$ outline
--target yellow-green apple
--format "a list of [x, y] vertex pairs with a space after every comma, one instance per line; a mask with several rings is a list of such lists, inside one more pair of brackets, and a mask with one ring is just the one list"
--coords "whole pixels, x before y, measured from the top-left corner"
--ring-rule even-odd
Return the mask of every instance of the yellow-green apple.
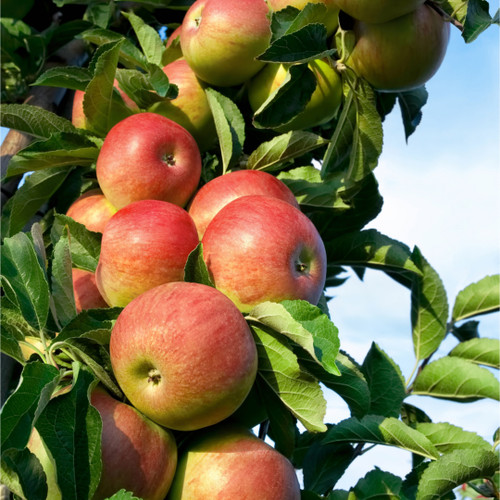
[[154, 113], [139, 113], [126, 118], [111, 128], [105, 139], [96, 163], [96, 173], [99, 186], [112, 205], [119, 209], [135, 201], [151, 199], [167, 201], [184, 207], [197, 187], [201, 173], [201, 158], [199, 149], [193, 136], [182, 126], [167, 118]]
[[102, 435], [101, 442], [102, 470], [100, 482], [93, 499], [98, 500], [108, 498], [120, 490], [124, 489], [145, 500], [163, 500], [171, 485], [177, 465], [177, 446], [172, 433], [153, 422], [131, 406], [114, 399], [104, 389], [97, 387], [91, 392], [91, 404], [98, 410], [102, 420]]
[[201, 431], [189, 442], [179, 458], [177, 471], [168, 496], [168, 500], [193, 500], [215, 498], [219, 500], [297, 500], [301, 498], [300, 488], [294, 468], [290, 461], [276, 450], [244, 428], [227, 424]]
[[214, 178], [199, 189], [189, 204], [188, 211], [195, 223], [200, 240], [201, 240], [209, 223], [221, 209], [236, 198], [249, 195], [265, 195], [275, 197], [284, 200], [299, 209], [298, 203], [292, 192], [285, 184], [270, 173], [254, 170], [241, 170], [228, 173]]
[[166, 50], [163, 60], [165, 60], [164, 64], [168, 64], [182, 57], [182, 51], [180, 45], [180, 36], [181, 26], [178, 26], [168, 37], [165, 44]]
[[369, 23], [383, 23], [412, 12], [425, 2], [425, 0], [331, 0], [337, 7], [354, 18]]
[[84, 193], [73, 202], [65, 214], [82, 224], [90, 231], [98, 232], [102, 233], [105, 226], [111, 217], [117, 210], [106, 198], [100, 189], [93, 189]]
[[428, 81], [438, 70], [444, 58], [449, 40], [450, 28], [449, 22], [445, 21], [442, 16], [432, 8], [426, 5], [422, 5], [413, 12], [383, 24], [370, 24], [362, 22], [355, 22], [354, 27], [356, 38], [356, 44], [347, 62], [356, 72], [360, 76], [364, 77], [374, 88], [383, 91], [404, 91], [419, 87]]
[[185, 210], [171, 203], [155, 200], [144, 200], [133, 203], [118, 211], [108, 222], [102, 237], [100, 257], [96, 271], [96, 283], [101, 294], [110, 306], [125, 306], [134, 298], [147, 290], [166, 282], [183, 280], [185, 265], [190, 252], [196, 247], [199, 242], [195, 225], [192, 219]]
[[73, 268], [72, 273], [73, 288], [76, 310], [78, 314], [83, 310], [97, 308], [103, 308], [108, 307], [108, 305], [100, 293], [96, 283], [95, 273], [83, 269]]
[[339, 9], [336, 3], [336, 0], [267, 0], [269, 5], [273, 11], [278, 11], [284, 9], [289, 6], [291, 6], [301, 10], [309, 3], [319, 3], [324, 4], [327, 10], [323, 22], [327, 29], [327, 34], [330, 35], [335, 32], [338, 26], [338, 19]]
[[179, 90], [178, 96], [174, 99], [166, 99], [151, 106], [147, 111], [157, 113], [170, 119], [181, 125], [193, 135], [200, 149], [204, 151], [214, 144], [217, 136], [212, 113], [205, 93], [204, 86], [184, 59], [177, 59], [164, 67], [163, 70], [171, 83], [176, 84]]
[[301, 299], [317, 305], [325, 285], [326, 269], [326, 254], [323, 242], [317, 230], [308, 217], [295, 207], [279, 199], [260, 195], [250, 195], [236, 199], [221, 209], [208, 226], [202, 239], [205, 263], [216, 287], [230, 298], [242, 312], [248, 312], [259, 303], [266, 301], [277, 302], [288, 299]]
[[242, 84], [254, 75], [263, 67], [264, 63], [255, 59], [268, 48], [271, 37], [269, 8], [265, 0], [196, 0], [186, 13], [181, 26], [180, 42], [183, 55], [193, 70], [201, 80], [216, 86], [232, 86]]
[[[297, 130], [309, 128], [330, 121], [338, 111], [342, 97], [342, 83], [339, 75], [326, 60], [314, 60], [307, 65], [316, 78], [316, 87], [304, 110], [286, 124], [276, 128], [277, 132], [285, 132], [291, 130]], [[288, 65], [270, 63], [251, 80], [248, 89], [248, 97], [252, 109], [255, 113], [269, 97], [282, 86], [288, 73]]]
[[216, 424], [231, 415], [241, 404], [248, 394], [256, 377], [257, 365], [256, 347], [250, 330], [243, 316], [229, 299], [214, 288], [202, 284], [186, 282], [174, 282], [158, 286], [142, 294], [127, 305], [120, 314], [112, 330], [110, 342], [110, 355], [113, 371], [121, 388], [134, 407], [159, 424], [171, 429], [189, 431]]

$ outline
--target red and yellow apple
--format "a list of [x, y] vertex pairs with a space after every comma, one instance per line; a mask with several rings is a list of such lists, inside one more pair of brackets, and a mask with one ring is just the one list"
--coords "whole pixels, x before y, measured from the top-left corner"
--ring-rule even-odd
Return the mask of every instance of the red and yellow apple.
[[201, 158], [199, 149], [195, 140], [185, 128], [166, 117], [153, 113], [139, 113], [126, 118], [114, 126], [107, 134], [97, 160], [96, 171], [99, 186], [112, 205], [119, 209], [135, 201], [151, 199], [167, 201], [184, 207], [196, 189], [201, 175]]
[[100, 293], [97, 287], [95, 275], [94, 273], [83, 269], [73, 268], [72, 273], [73, 288], [76, 310], [78, 314], [83, 310], [97, 308], [103, 308], [108, 307], [108, 305]]
[[246, 429], [229, 424], [202, 431], [189, 442], [179, 460], [177, 471], [168, 496], [168, 500], [192, 500], [216, 498], [220, 500], [299, 500], [301, 496], [299, 483], [293, 466], [287, 458]]
[[98, 232], [102, 233], [105, 226], [111, 217], [117, 210], [106, 198], [100, 189], [93, 189], [84, 193], [73, 202], [65, 214], [82, 224], [90, 231]]
[[192, 69], [201, 80], [216, 86], [232, 86], [242, 84], [258, 72], [265, 64], [255, 58], [266, 50], [271, 39], [269, 8], [265, 0], [196, 0], [187, 11], [181, 26], [180, 42], [183, 55]]
[[185, 210], [173, 204], [156, 200], [144, 200], [133, 203], [118, 211], [108, 223], [103, 234], [100, 255], [96, 273], [96, 283], [101, 294], [109, 306], [124, 306], [140, 294], [154, 287], [167, 282], [183, 280], [185, 265], [190, 252], [196, 247], [199, 241], [195, 225], [192, 219]]
[[425, 2], [425, 0], [331, 0], [337, 7], [354, 18], [369, 23], [383, 23], [412, 12]]
[[110, 344], [110, 355], [113, 371], [121, 388], [134, 407], [159, 424], [171, 429], [189, 431], [216, 424], [231, 415], [241, 404], [248, 394], [255, 379], [257, 368], [257, 355], [255, 343], [244, 317], [230, 300], [214, 288], [197, 283], [175, 282], [156, 287], [140, 295], [126, 306], [120, 314], [112, 330]]
[[259, 303], [266, 301], [278, 302], [288, 299], [301, 299], [317, 305], [323, 291], [326, 275], [326, 254], [323, 242], [316, 228], [306, 215], [288, 203], [279, 199], [260, 195], [250, 195], [236, 199], [221, 209], [208, 226], [202, 239], [205, 262], [215, 286], [232, 300], [242, 312], [248, 312]]

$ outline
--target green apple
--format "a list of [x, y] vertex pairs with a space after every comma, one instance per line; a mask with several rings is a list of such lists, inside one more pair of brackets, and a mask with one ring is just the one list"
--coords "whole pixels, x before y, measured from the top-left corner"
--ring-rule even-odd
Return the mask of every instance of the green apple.
[[425, 2], [425, 0], [331, 0], [337, 7], [354, 18], [369, 23], [383, 23], [412, 12]]

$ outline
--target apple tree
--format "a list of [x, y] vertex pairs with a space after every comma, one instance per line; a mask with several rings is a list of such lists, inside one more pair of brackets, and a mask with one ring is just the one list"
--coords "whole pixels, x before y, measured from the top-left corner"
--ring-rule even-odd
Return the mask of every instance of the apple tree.
[[[10, 129], [2, 145], [1, 349], [2, 353], [1, 480], [6, 496], [25, 499], [152, 498], [234, 498], [236, 491], [254, 499], [352, 500], [375, 496], [419, 500], [465, 496], [500, 498], [498, 432], [489, 441], [451, 422], [437, 422], [406, 398], [421, 395], [467, 404], [485, 398], [500, 400], [499, 339], [479, 337], [477, 317], [500, 310], [500, 275], [488, 275], [449, 298], [437, 271], [419, 250], [367, 226], [383, 209], [375, 170], [382, 154], [384, 118], [399, 111], [407, 141], [420, 124], [428, 95], [425, 85], [445, 59], [450, 30], [460, 30], [465, 43], [471, 43], [499, 19], [485, 0], [139, 0], [51, 0], [27, 1], [1, 0], [1, 126]], [[328, 302], [341, 293], [348, 268], [362, 278], [366, 269], [379, 270], [410, 292], [410, 325], [416, 365], [407, 381], [397, 360], [373, 341], [364, 360], [347, 353]], [[386, 446], [406, 450], [413, 470], [403, 478], [377, 467], [353, 482], [349, 491], [336, 487], [349, 466], [373, 446], [382, 455]], [[325, 421], [328, 396], [339, 395], [351, 414], [348, 419]], [[131, 390], [134, 369], [127, 360], [147, 351], [142, 384]], [[256, 452], [213, 472], [213, 456], [225, 466], [229, 450], [237, 453], [243, 448]], [[188, 175], [163, 189], [183, 162], [190, 164]], [[446, 337], [456, 340], [449, 355], [435, 355]], [[167, 377], [156, 364], [159, 355], [173, 371]], [[169, 381], [169, 393], [146, 395]], [[190, 289], [188, 299], [170, 296], [176, 290]], [[163, 415], [163, 407], [175, 406], [175, 419]], [[237, 333], [246, 338], [244, 347], [234, 344]], [[188, 492], [189, 474], [200, 484]], [[182, 224], [161, 218], [173, 212]], [[175, 139], [160, 137], [164, 127]], [[236, 372], [247, 355], [244, 372]], [[210, 458], [193, 460], [195, 452]]]

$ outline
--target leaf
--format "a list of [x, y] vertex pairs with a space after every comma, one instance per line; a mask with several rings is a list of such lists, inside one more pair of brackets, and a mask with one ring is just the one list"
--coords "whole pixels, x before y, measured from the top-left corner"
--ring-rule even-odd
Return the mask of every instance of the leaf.
[[92, 78], [92, 73], [86, 68], [65, 66], [67, 67], [56, 67], [50, 68], [40, 75], [32, 85], [43, 86], [60, 87], [69, 89], [85, 91]]
[[269, 171], [277, 169], [282, 164], [295, 158], [303, 156], [307, 153], [327, 144], [329, 142], [320, 136], [307, 131], [290, 131], [260, 144], [249, 156], [246, 167], [249, 169], [258, 170]]
[[24, 318], [20, 310], [8, 304], [3, 296], [0, 310], [1, 314], [1, 319], [0, 323], [1, 331], [1, 339], [0, 344], [1, 352], [9, 356], [24, 365], [26, 363], [18, 341], [24, 340], [25, 336], [34, 336], [38, 335], [38, 331], [33, 328]]
[[372, 443], [398, 447], [433, 460], [439, 457], [439, 453], [433, 444], [424, 435], [400, 421], [394, 418], [386, 418], [382, 416], [367, 415], [361, 419], [351, 418], [342, 421], [328, 430], [323, 441], [324, 443], [347, 442]]
[[2, 274], [9, 283], [15, 295], [21, 311], [24, 317], [34, 329], [43, 329], [47, 321], [49, 309], [49, 288], [44, 271], [40, 265], [32, 243], [25, 233], [17, 233], [14, 237], [5, 238], [2, 250], [1, 261]]
[[378, 498], [398, 500], [402, 497], [399, 495], [402, 485], [402, 479], [395, 475], [385, 471], [383, 471], [376, 467], [374, 470], [370, 471], [362, 478], [358, 481], [353, 490], [357, 498]]
[[450, 332], [461, 342], [473, 339], [479, 337], [479, 321], [472, 320], [464, 323], [457, 327], [456, 325], [451, 325]]
[[323, 422], [326, 409], [326, 402], [318, 382], [310, 375], [301, 369], [287, 341], [263, 330], [253, 327], [252, 329], [257, 346], [259, 361], [259, 374], [267, 384], [280, 398], [285, 405], [291, 412], [308, 430], [321, 432], [327, 429]]
[[498, 24], [498, 12], [493, 20], [489, 13], [489, 4], [484, 0], [469, 0], [467, 3], [467, 15], [465, 19], [464, 28], [462, 35], [466, 42], [469, 43], [475, 40], [479, 35], [493, 24]]
[[399, 417], [402, 404], [407, 395], [406, 392], [405, 381], [398, 365], [374, 342], [366, 356], [362, 366], [362, 370], [366, 378], [370, 392], [371, 398], [370, 413], [376, 415], [381, 415], [389, 417]]
[[10, 450], [21, 450], [26, 447], [34, 425], [49, 401], [53, 391], [61, 379], [59, 371], [51, 365], [39, 362], [33, 362], [26, 365], [21, 373], [19, 385], [6, 401], [1, 411], [1, 446], [2, 454]]
[[499, 464], [498, 457], [494, 452], [483, 449], [464, 449], [451, 452], [444, 455], [438, 460], [429, 464], [423, 473], [419, 482], [416, 500], [431, 500], [440, 497], [454, 488], [475, 479], [492, 476], [498, 470]]
[[422, 255], [416, 246], [412, 255], [412, 260], [421, 271], [424, 276], [413, 279], [411, 298], [411, 311], [412, 331], [414, 350], [417, 360], [425, 359], [437, 349], [445, 337], [447, 332], [448, 302], [445, 288], [439, 276]]
[[449, 354], [449, 356], [462, 358], [474, 363], [500, 369], [500, 339], [482, 338], [476, 338], [458, 344]]
[[489, 398], [500, 401], [500, 383], [494, 375], [486, 368], [482, 368], [467, 360], [456, 357], [443, 357], [426, 365], [414, 381], [412, 393], [459, 401], [475, 400], [479, 398]]
[[109, 496], [108, 500], [141, 500], [132, 493], [124, 490], [125, 489], [122, 489], [110, 497]]
[[203, 247], [201, 241], [194, 250], [189, 255], [184, 270], [184, 281], [204, 284], [208, 286], [214, 287], [214, 284], [211, 278], [203, 257]]
[[265, 327], [271, 328], [277, 333], [285, 336], [301, 347], [319, 364], [328, 372], [337, 375], [341, 375], [335, 363], [340, 343], [338, 336], [338, 329], [320, 309], [306, 301], [296, 300], [286, 300], [279, 303], [265, 302], [254, 307], [247, 317], [247, 321], [260, 328]]
[[453, 308], [452, 315], [452, 321], [456, 322], [476, 316], [493, 312], [500, 310], [500, 274], [488, 276], [475, 283], [471, 284], [457, 294]]
[[406, 138], [407, 142], [410, 135], [414, 132], [421, 121], [422, 117], [422, 107], [427, 103], [428, 97], [428, 93], [424, 86], [423, 86], [416, 89], [405, 92], [400, 92], [397, 94], [399, 106], [400, 106]]

